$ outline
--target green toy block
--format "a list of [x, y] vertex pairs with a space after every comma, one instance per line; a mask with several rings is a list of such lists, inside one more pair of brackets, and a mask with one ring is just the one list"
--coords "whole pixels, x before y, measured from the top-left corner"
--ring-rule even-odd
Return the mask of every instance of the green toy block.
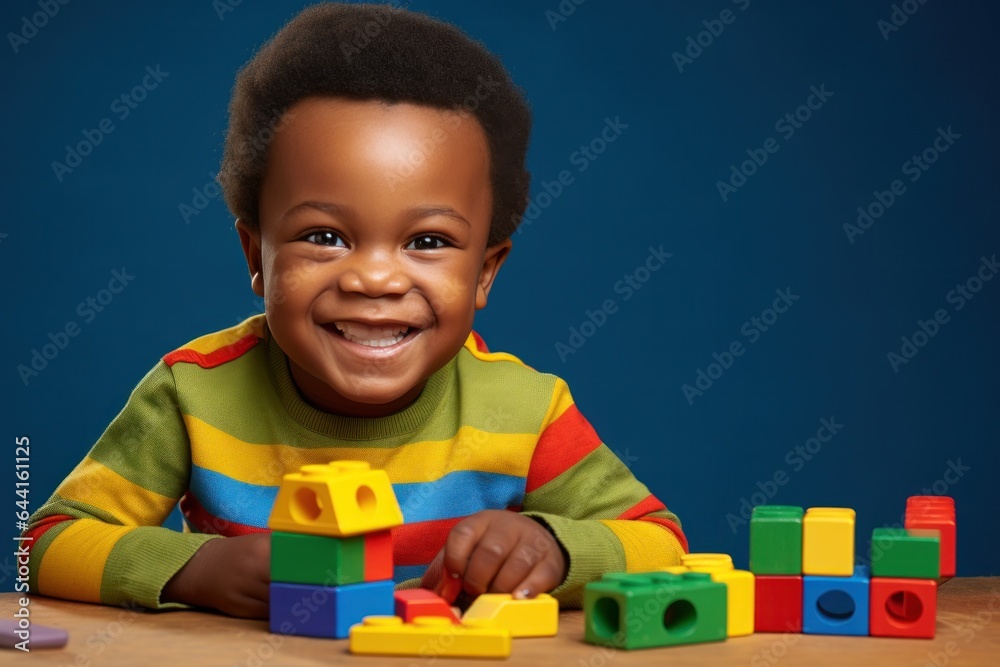
[[606, 573], [601, 580], [587, 584], [584, 590], [585, 639], [588, 643], [624, 649], [634, 649], [725, 640], [727, 621], [727, 588], [725, 584], [712, 581], [709, 573], [687, 573], [680, 575], [657, 572], [644, 573]]
[[803, 522], [803, 507], [778, 505], [758, 505], [753, 509], [750, 521], [750, 572], [761, 575], [802, 575]]
[[871, 577], [882, 577], [936, 579], [940, 574], [940, 531], [932, 529], [910, 529], [885, 527], [873, 529], [871, 546]]
[[337, 537], [271, 531], [271, 578], [272, 582], [320, 585], [339, 585], [363, 582], [365, 569], [365, 536]]

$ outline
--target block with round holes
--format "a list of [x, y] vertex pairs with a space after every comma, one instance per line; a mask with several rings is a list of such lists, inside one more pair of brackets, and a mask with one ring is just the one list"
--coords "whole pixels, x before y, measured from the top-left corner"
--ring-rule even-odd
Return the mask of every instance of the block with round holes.
[[315, 464], [302, 466], [299, 472], [285, 475], [279, 489], [268, 524], [272, 530], [342, 537], [383, 530], [401, 525], [403, 521], [402, 513], [386, 473], [381, 470], [372, 470], [366, 461], [334, 461], [327, 465]]
[[803, 576], [803, 595], [802, 632], [806, 634], [851, 635], [867, 636], [869, 632], [869, 592], [870, 580], [869, 571], [866, 566], [856, 566], [853, 576]]
[[935, 636], [936, 615], [937, 581], [932, 579], [890, 578], [872, 577], [870, 585], [870, 599], [869, 622], [871, 635], [883, 637], [931, 638]]
[[710, 574], [691, 572], [679, 575], [662, 572], [643, 573], [607, 573], [600, 581], [588, 583], [584, 590], [585, 642], [624, 649], [633, 649], [726, 640], [727, 585], [713, 581]]

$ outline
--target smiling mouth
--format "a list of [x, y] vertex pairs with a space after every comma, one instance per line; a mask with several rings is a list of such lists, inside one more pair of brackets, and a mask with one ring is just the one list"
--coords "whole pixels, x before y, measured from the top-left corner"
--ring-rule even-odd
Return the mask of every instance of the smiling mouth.
[[422, 330], [413, 327], [396, 325], [390, 326], [375, 327], [349, 322], [335, 322], [323, 325], [325, 329], [353, 343], [375, 348], [390, 347], [401, 342], [409, 336], [414, 335]]

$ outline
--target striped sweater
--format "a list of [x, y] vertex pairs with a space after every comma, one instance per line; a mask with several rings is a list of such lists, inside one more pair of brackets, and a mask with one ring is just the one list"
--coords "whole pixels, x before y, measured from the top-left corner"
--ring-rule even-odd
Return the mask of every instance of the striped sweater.
[[[343, 459], [362, 460], [387, 471], [406, 523], [393, 531], [396, 582], [418, 578], [443, 545], [450, 529], [463, 518], [484, 509], [511, 509], [544, 522], [569, 555], [568, 575], [553, 593], [565, 607], [580, 606], [583, 585], [607, 571], [640, 571], [678, 563], [687, 546], [678, 520], [605, 445], [575, 405], [566, 383], [556, 376], [535, 371], [510, 354], [490, 351], [474, 330], [458, 354], [431, 377], [415, 402], [396, 414], [375, 418], [337, 416], [316, 409], [302, 399], [290, 374], [287, 358], [270, 334], [262, 314], [231, 328], [204, 336], [168, 354], [140, 381], [123, 409], [85, 457], [32, 517], [24, 535], [32, 536], [28, 585], [33, 593], [115, 605], [130, 603], [155, 608], [184, 607], [159, 601], [164, 585], [208, 539], [267, 531], [267, 520], [283, 475], [307, 464]], [[186, 522], [182, 533], [161, 526], [178, 502]]]

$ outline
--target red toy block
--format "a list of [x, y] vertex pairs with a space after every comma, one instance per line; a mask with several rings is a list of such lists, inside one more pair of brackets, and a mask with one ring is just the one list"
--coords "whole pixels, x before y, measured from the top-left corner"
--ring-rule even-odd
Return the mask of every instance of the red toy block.
[[424, 589], [417, 588], [395, 591], [395, 615], [403, 619], [404, 623], [412, 623], [417, 616], [435, 616], [447, 618], [453, 623], [460, 624], [461, 622], [455, 615], [448, 602], [431, 591]]
[[935, 634], [937, 589], [937, 582], [933, 579], [876, 578], [870, 580], [870, 601], [869, 620], [871, 636], [912, 638], [933, 638]]
[[451, 574], [446, 567], [442, 567], [441, 578], [437, 585], [435, 592], [449, 604], [453, 604], [461, 593], [463, 588], [463, 582], [461, 577]]
[[783, 632], [802, 633], [803, 603], [803, 576], [757, 575], [755, 579], [755, 632]]
[[392, 539], [390, 530], [383, 530], [366, 534], [364, 540], [364, 581], [379, 581], [393, 578], [393, 553]]
[[956, 549], [957, 537], [957, 526], [953, 498], [938, 496], [914, 496], [907, 499], [904, 527], [908, 529], [936, 529], [940, 531], [940, 578], [947, 579], [955, 576], [957, 557]]

